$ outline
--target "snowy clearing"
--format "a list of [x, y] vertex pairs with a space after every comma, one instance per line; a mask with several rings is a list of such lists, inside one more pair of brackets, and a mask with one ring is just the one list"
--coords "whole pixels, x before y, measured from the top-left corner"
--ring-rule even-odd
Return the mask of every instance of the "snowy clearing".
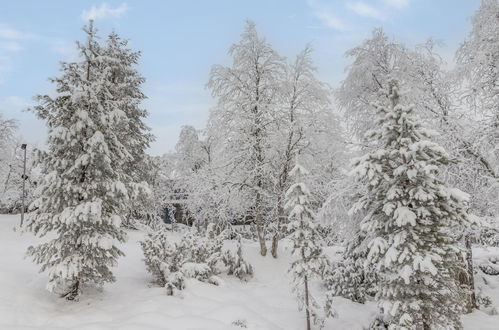
[[[224, 277], [220, 287], [191, 280], [181, 297], [166, 296], [163, 288], [150, 285], [151, 278], [142, 262], [142, 253], [137, 242], [144, 235], [137, 231], [129, 232], [128, 242], [122, 247], [127, 256], [120, 259], [116, 272], [117, 282], [106, 286], [103, 291], [86, 290], [77, 303], [68, 302], [45, 290], [46, 275], [38, 273], [38, 267], [29, 260], [24, 258], [26, 247], [37, 239], [28, 234], [21, 235], [11, 230], [18, 224], [19, 216], [0, 215], [0, 262], [2, 269], [0, 276], [0, 329], [77, 329], [81, 330], [98, 329], [192, 329], [235, 330], [243, 328], [232, 323], [238, 320], [247, 325], [247, 329], [269, 330], [288, 329], [304, 329], [304, 314], [298, 311], [295, 299], [291, 292], [287, 272], [289, 261], [289, 250], [285, 246], [281, 252], [281, 258], [274, 260], [269, 256], [265, 258], [259, 256], [257, 242], [245, 246], [245, 253], [255, 269], [255, 277], [246, 284], [234, 278]], [[363, 329], [376, 312], [376, 306], [372, 303], [361, 305], [339, 297], [334, 300], [339, 317], [326, 322], [326, 329]], [[467, 330], [488, 330], [499, 329], [499, 316], [491, 316], [479, 311], [462, 318]], [[499, 281], [494, 284], [495, 291], [487, 292], [497, 306], [499, 299]], [[485, 256], [487, 251], [479, 251], [478, 256]], [[329, 254], [334, 255], [331, 248]]]

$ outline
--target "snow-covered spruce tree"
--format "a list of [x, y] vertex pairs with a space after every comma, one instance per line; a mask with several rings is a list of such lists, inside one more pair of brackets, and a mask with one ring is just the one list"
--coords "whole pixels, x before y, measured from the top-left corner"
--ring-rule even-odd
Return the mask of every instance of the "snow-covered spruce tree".
[[366, 299], [370, 297], [374, 297], [376, 293], [376, 288], [378, 279], [377, 272], [373, 269], [369, 267], [365, 267], [364, 262], [369, 251], [366, 245], [366, 234], [359, 230], [347, 243], [343, 254], [343, 258], [340, 262], [332, 264], [325, 277], [326, 285], [331, 296], [341, 296], [356, 302], [365, 303]]
[[[154, 138], [144, 120], [149, 113], [141, 105], [146, 98], [142, 90], [142, 85], [146, 81], [136, 68], [141, 55], [140, 51], [134, 51], [128, 47], [128, 41], [121, 38], [116, 32], [111, 32], [102, 47], [101, 62], [106, 72], [103, 78], [107, 79], [107, 89], [113, 100], [114, 106], [125, 113], [126, 119], [119, 124], [123, 126], [115, 133], [130, 155], [126, 164], [127, 171], [133, 179], [132, 184], [143, 183], [142, 193], [129, 203], [129, 210], [123, 221], [124, 226], [133, 226], [132, 223], [135, 218], [148, 222], [153, 214], [151, 204], [152, 193], [150, 195], [146, 183], [151, 181], [150, 174], [151, 163], [145, 152]], [[129, 182], [124, 182], [126, 186]]]
[[[289, 223], [288, 228], [293, 245], [292, 255], [296, 258], [292, 261], [290, 271], [293, 277], [293, 290], [296, 294], [299, 301], [299, 306], [300, 310], [305, 309], [306, 314], [307, 330], [311, 330], [311, 318], [314, 324], [322, 325], [324, 321], [324, 313], [320, 311], [318, 303], [311, 294], [310, 289], [310, 281], [316, 277], [321, 277], [329, 266], [328, 260], [324, 254], [321, 244], [321, 238], [316, 229], [316, 225], [314, 222], [314, 214], [310, 207], [310, 193], [303, 180], [309, 172], [297, 163], [290, 172], [290, 176], [293, 178], [295, 183], [290, 187], [286, 193], [286, 199], [285, 208], [289, 210]], [[324, 309], [326, 316], [333, 316], [332, 309]], [[326, 306], [331, 307], [330, 302]]]
[[386, 318], [390, 329], [461, 329], [460, 314], [462, 309], [461, 292], [456, 276], [460, 269], [462, 248], [451, 233], [452, 227], [465, 225], [468, 221], [467, 204], [463, 199], [464, 193], [456, 189], [448, 188], [438, 177], [440, 168], [452, 161], [444, 149], [429, 140], [431, 132], [423, 128], [414, 117], [413, 108], [400, 105], [397, 81], [390, 81], [388, 94], [390, 102], [389, 106], [378, 106], [379, 119], [375, 129], [365, 134], [368, 140], [377, 141], [378, 149], [356, 160], [354, 172], [367, 186], [367, 193], [358, 200], [353, 209], [368, 211], [361, 224], [362, 231], [369, 233], [367, 266], [374, 265], [381, 274], [377, 296], [380, 307]]
[[241, 240], [242, 238], [240, 233], [237, 238], [237, 249], [235, 254], [228, 250], [224, 252], [223, 256], [223, 260], [224, 264], [228, 267], [228, 275], [233, 275], [237, 277], [241, 280], [245, 281], [249, 279], [253, 276], [253, 269], [252, 265], [247, 262], [243, 256], [242, 244]]
[[106, 62], [103, 49], [96, 39], [96, 32], [91, 21], [84, 29], [87, 39], [85, 43], [78, 43], [81, 58], [79, 62], [62, 63], [62, 75], [51, 80], [57, 85], [55, 98], [47, 95], [37, 96], [40, 104], [34, 108], [38, 117], [46, 121], [49, 131], [47, 152], [39, 151], [39, 160], [44, 176], [40, 184], [40, 197], [31, 204], [26, 229], [41, 237], [49, 233], [53, 238], [37, 246], [28, 247], [28, 255], [41, 265], [41, 271], [48, 271], [49, 279], [47, 289], [71, 300], [77, 299], [84, 283], [92, 283], [98, 285], [116, 280], [109, 267], [116, 265], [117, 257], [124, 255], [117, 246], [117, 242], [123, 242], [126, 236], [121, 224], [131, 198], [137, 195], [137, 189], [128, 167], [133, 157], [128, 145], [123, 143], [124, 132], [130, 120], [122, 105], [122, 100], [113, 97], [111, 82], [108, 75], [112, 72]]

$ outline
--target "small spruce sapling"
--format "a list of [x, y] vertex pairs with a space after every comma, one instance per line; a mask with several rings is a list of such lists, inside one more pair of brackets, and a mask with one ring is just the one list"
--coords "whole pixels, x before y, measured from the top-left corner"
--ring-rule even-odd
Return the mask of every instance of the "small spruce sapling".
[[325, 270], [329, 268], [329, 262], [323, 252], [321, 241], [321, 237], [316, 230], [316, 225], [314, 222], [314, 214], [310, 207], [310, 193], [303, 180], [309, 172], [297, 163], [294, 168], [290, 171], [290, 176], [294, 178], [294, 184], [290, 187], [286, 193], [286, 200], [285, 207], [289, 212], [289, 219], [288, 230], [291, 234], [289, 236], [293, 244], [292, 254], [294, 259], [289, 270], [293, 277], [293, 290], [296, 294], [299, 301], [299, 306], [300, 310], [305, 309], [306, 315], [307, 330], [311, 330], [311, 320], [317, 325], [322, 328], [326, 317], [335, 315], [332, 309], [332, 304], [329, 296], [326, 304], [325, 313], [320, 312], [319, 305], [310, 292], [310, 281], [316, 277], [322, 278]]
[[237, 240], [237, 250], [235, 254], [228, 250], [224, 252], [223, 258], [223, 262], [228, 268], [228, 275], [233, 275], [241, 280], [246, 281], [250, 279], [253, 275], [253, 266], [243, 259], [243, 254], [241, 238], [241, 235], [238, 235]]

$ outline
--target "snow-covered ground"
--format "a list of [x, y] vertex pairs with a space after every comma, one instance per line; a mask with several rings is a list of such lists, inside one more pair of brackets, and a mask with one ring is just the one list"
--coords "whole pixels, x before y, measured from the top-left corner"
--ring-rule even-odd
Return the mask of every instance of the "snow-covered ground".
[[[237, 330], [245, 329], [274, 330], [301, 330], [305, 328], [303, 313], [298, 311], [296, 302], [290, 290], [288, 273], [289, 251], [284, 248], [279, 259], [275, 260], [271, 257], [259, 257], [257, 244], [245, 245], [245, 255], [254, 267], [256, 275], [248, 284], [231, 277], [224, 277], [221, 287], [189, 280], [187, 289], [182, 292], [182, 297], [167, 296], [162, 288], [150, 285], [151, 277], [146, 271], [138, 241], [144, 236], [140, 231], [129, 232], [129, 240], [123, 247], [126, 257], [121, 258], [115, 273], [118, 282], [106, 285], [102, 292], [87, 290], [78, 302], [67, 302], [45, 290], [46, 275], [38, 273], [38, 266], [23, 258], [26, 248], [37, 240], [30, 235], [12, 231], [19, 221], [19, 216], [0, 215], [0, 329], [76, 329], [80, 330], [111, 329], [129, 330], [164, 329], [180, 330], [184, 329]], [[335, 301], [339, 317], [328, 321], [324, 329], [340, 329], [355, 330], [367, 325], [376, 311], [375, 303], [362, 305], [338, 297]], [[462, 318], [467, 330], [499, 330], [499, 316], [491, 316], [478, 311]], [[493, 298], [495, 305], [499, 306], [499, 281], [488, 285], [496, 289], [486, 293]], [[478, 257], [483, 257], [488, 253], [499, 251], [477, 251]], [[239, 320], [248, 326], [243, 328], [232, 323]]]

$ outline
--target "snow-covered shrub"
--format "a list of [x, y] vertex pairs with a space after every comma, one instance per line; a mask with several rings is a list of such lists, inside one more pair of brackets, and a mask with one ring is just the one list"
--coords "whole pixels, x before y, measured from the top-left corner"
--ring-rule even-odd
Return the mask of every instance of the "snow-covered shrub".
[[195, 229], [191, 229], [182, 236], [179, 242], [169, 242], [167, 227], [163, 226], [160, 230], [149, 235], [140, 243], [142, 248], [147, 269], [154, 276], [154, 282], [166, 288], [168, 295], [172, 295], [175, 290], [181, 290], [185, 288], [185, 279], [192, 278], [211, 284], [218, 285], [220, 282], [217, 276], [223, 269], [224, 264], [228, 269], [228, 274], [244, 279], [252, 274], [252, 267], [242, 257], [242, 250], [240, 246], [236, 254], [229, 251], [222, 252], [223, 242], [225, 234], [215, 235], [213, 228], [209, 226], [204, 236], [197, 233]]
[[333, 226], [329, 225], [324, 225], [318, 224], [316, 228], [317, 231], [322, 238], [322, 240], [326, 246], [331, 246], [338, 245], [342, 240], [338, 233], [338, 231]]
[[220, 242], [216, 240], [212, 241], [204, 239], [200, 236], [195, 235], [192, 231], [184, 234], [178, 243], [170, 243], [168, 240], [168, 233], [165, 227], [156, 232], [148, 235], [146, 239], [140, 242], [143, 252], [146, 265], [148, 270], [154, 276], [154, 282], [167, 288], [167, 294], [172, 295], [175, 289], [180, 290], [184, 289], [185, 285], [185, 278], [194, 278], [201, 281], [214, 284], [218, 284], [218, 280], [214, 276], [218, 271], [217, 266], [218, 262], [221, 258], [221, 246]]
[[242, 249], [241, 236], [238, 236], [237, 249], [235, 254], [228, 250], [224, 252], [223, 256], [223, 260], [224, 264], [228, 267], [228, 274], [233, 275], [237, 277], [241, 280], [247, 280], [253, 276], [253, 270], [252, 266], [248, 262], [244, 260], [243, 255]]
[[388, 330], [389, 328], [388, 322], [383, 318], [383, 315], [377, 315], [375, 319], [374, 319], [366, 330]]
[[234, 321], [233, 320], [232, 325], [242, 328], [247, 328], [247, 321], [244, 319], [238, 319]]
[[484, 274], [492, 276], [495, 276], [499, 275], [499, 263], [497, 259], [497, 257], [492, 257], [488, 259], [486, 263], [485, 262], [478, 265], [478, 267]]
[[161, 286], [165, 286], [168, 281], [168, 277], [171, 273], [172, 267], [174, 272], [179, 270], [178, 262], [178, 258], [172, 258], [175, 255], [174, 246], [168, 242], [167, 233], [166, 228], [162, 227], [157, 232], [151, 233], [142, 241], [140, 243], [144, 256], [144, 260], [147, 270], [153, 275], [155, 283]]
[[325, 282], [328, 289], [333, 296], [341, 296], [356, 302], [363, 303], [370, 297], [374, 297], [376, 293], [378, 277], [378, 274], [374, 268], [370, 267], [365, 267], [364, 263], [368, 253], [368, 247], [364, 244], [365, 238], [362, 233], [357, 233], [347, 244], [341, 261], [335, 263], [326, 271]]
[[193, 278], [203, 282], [210, 283], [215, 285], [219, 285], [218, 278], [214, 274], [213, 269], [206, 263], [187, 262], [182, 265], [181, 269], [181, 273], [187, 278]]
[[493, 222], [491, 223], [485, 223], [489, 225], [483, 225], [478, 228], [473, 234], [473, 241], [483, 246], [488, 246], [499, 247], [499, 224]]

